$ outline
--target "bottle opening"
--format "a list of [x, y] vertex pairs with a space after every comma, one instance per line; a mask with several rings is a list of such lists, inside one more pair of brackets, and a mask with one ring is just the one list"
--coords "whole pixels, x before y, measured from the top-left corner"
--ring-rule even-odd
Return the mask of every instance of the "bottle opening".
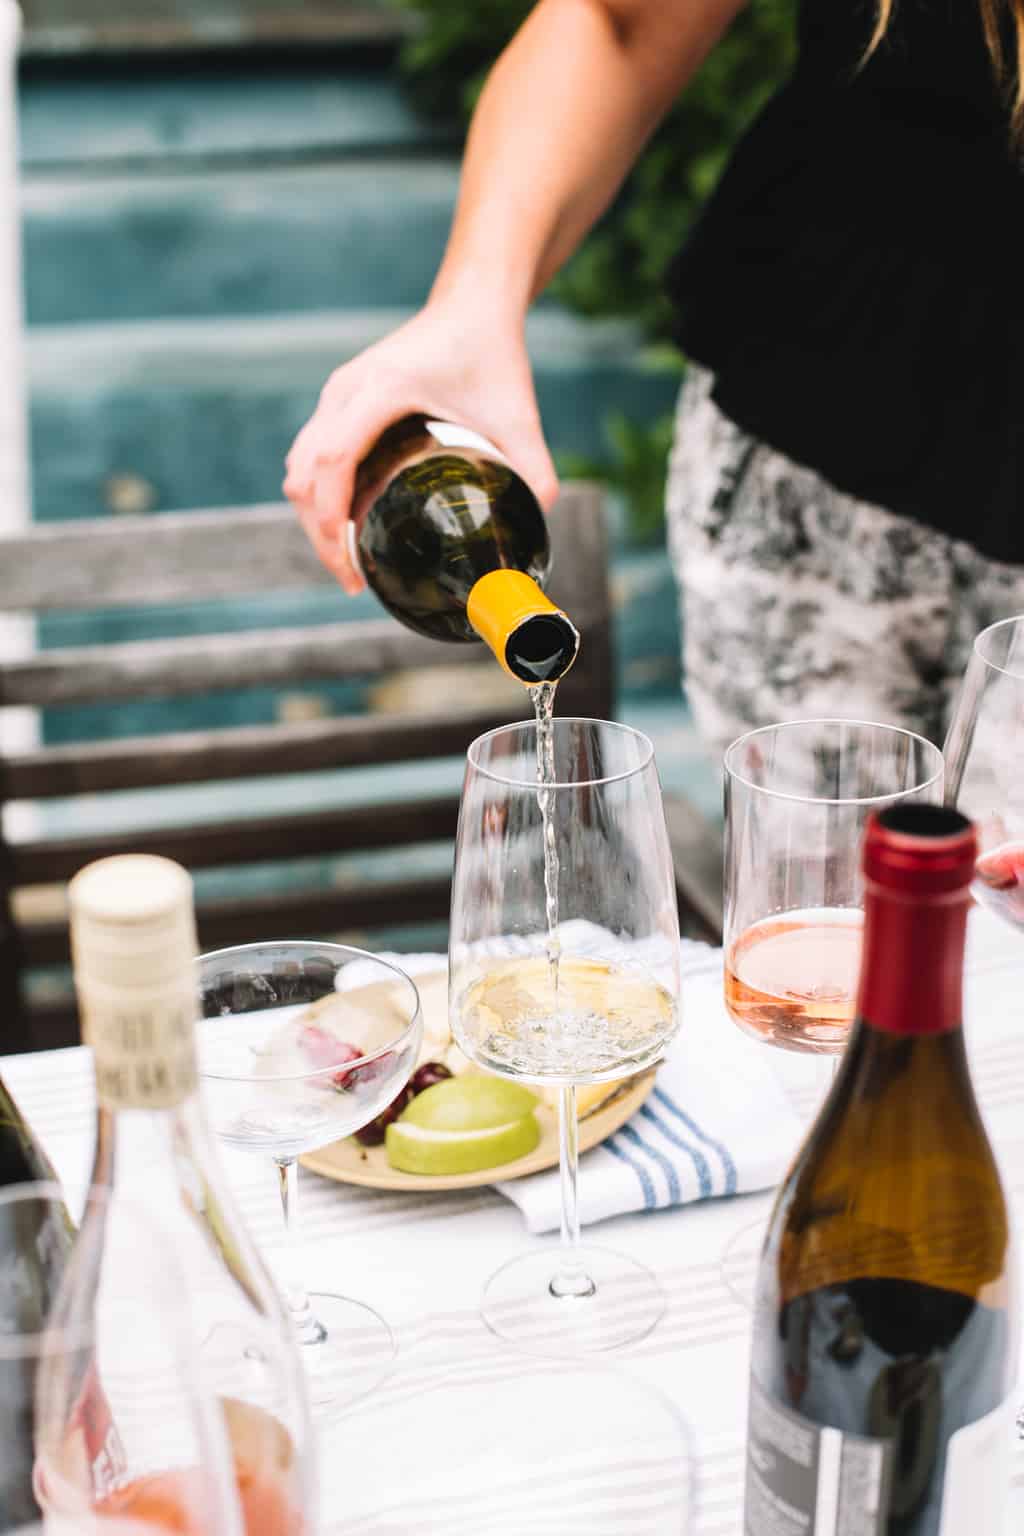
[[579, 634], [569, 620], [559, 612], [527, 618], [510, 635], [506, 646], [505, 659], [509, 670], [524, 683], [533, 684], [558, 680], [569, 668], [575, 659], [579, 644]]
[[913, 802], [890, 807], [870, 819], [864, 842], [863, 867], [867, 885], [921, 899], [947, 897], [960, 892], [965, 900], [973, 876], [978, 852], [976, 832], [970, 820], [955, 809]]
[[914, 837], [934, 839], [958, 836], [971, 830], [971, 823], [963, 814], [951, 808], [922, 804], [909, 803], [892, 806], [878, 815], [878, 822], [885, 830]]

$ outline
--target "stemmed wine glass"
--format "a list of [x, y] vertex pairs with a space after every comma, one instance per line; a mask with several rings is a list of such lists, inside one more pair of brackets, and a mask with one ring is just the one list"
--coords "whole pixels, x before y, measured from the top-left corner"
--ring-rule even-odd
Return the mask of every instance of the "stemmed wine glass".
[[[269, 1157], [276, 1164], [287, 1238], [293, 1239], [297, 1223], [297, 1158], [363, 1128], [387, 1107], [406, 1084], [417, 1062], [423, 1028], [418, 991], [399, 968], [359, 949], [327, 943], [282, 941], [228, 948], [199, 957], [199, 982], [203, 1021], [197, 1031], [201, 1079], [215, 1129], [225, 1145]], [[306, 1365], [313, 1411], [322, 1417], [338, 1412], [375, 1387], [395, 1356], [395, 1339], [387, 1322], [369, 1305], [334, 1293], [309, 1293], [295, 1277], [286, 1293]]]
[[997, 622], [977, 634], [944, 746], [946, 799], [976, 821], [981, 851], [972, 890], [976, 900], [1016, 927], [1024, 927], [1024, 615]]
[[[550, 722], [548, 747], [539, 759], [537, 723], [512, 724], [479, 737], [469, 748], [456, 848], [450, 936], [449, 992], [452, 1033], [465, 1054], [488, 1071], [525, 1082], [560, 1086], [561, 1251], [544, 1244], [499, 1268], [484, 1290], [483, 1317], [493, 1332], [534, 1353], [577, 1354], [617, 1347], [649, 1332], [664, 1309], [664, 1296], [653, 1274], [630, 1258], [579, 1241], [576, 1084], [608, 1081], [645, 1070], [660, 1058], [678, 1025], [679, 939], [675, 886], [653, 748], [646, 736], [619, 724], [561, 717]], [[543, 789], [538, 784], [538, 762], [548, 764]]]
[[[830, 1057], [834, 1073], [853, 1023], [862, 936], [861, 840], [869, 813], [901, 801], [941, 802], [944, 758], [936, 746], [909, 730], [885, 724], [841, 719], [806, 719], [763, 727], [740, 736], [725, 752], [725, 861], [724, 984], [726, 1008], [735, 1023], [754, 1038], [781, 1049]], [[758, 1222], [741, 1229], [727, 1247], [722, 1273], [731, 1292], [746, 1305], [764, 1226]]]
[[[136, 1198], [94, 1187], [38, 1346], [34, 1412], [34, 1489], [48, 1531], [77, 1530], [121, 1536], [146, 1525], [174, 1536], [305, 1536], [316, 1525], [314, 1457], [308, 1408], [291, 1339], [245, 1287], [244, 1254], [232, 1255], [234, 1271], [209, 1247], [208, 1234], [187, 1210], [160, 1205], [159, 1220]], [[40, 1254], [66, 1215], [58, 1186], [23, 1186], [0, 1193], [0, 1220], [21, 1238], [22, 1253]], [[11, 1447], [7, 1440], [0, 1455], [4, 1463]]]
[[[980, 853], [971, 890], [977, 901], [1016, 929], [1024, 929], [1024, 614], [994, 623], [976, 636], [944, 745], [946, 800], [972, 818], [977, 825]], [[1024, 1439], [1024, 1406], [1017, 1414], [1017, 1433]]]

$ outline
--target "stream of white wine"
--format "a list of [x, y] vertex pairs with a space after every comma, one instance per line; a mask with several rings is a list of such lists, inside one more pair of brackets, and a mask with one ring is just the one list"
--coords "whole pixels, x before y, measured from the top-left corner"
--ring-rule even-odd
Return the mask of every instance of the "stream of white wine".
[[547, 932], [546, 943], [553, 1003], [552, 1029], [560, 1034], [559, 995], [559, 964], [561, 947], [558, 934], [559, 914], [559, 896], [558, 889], [560, 870], [555, 813], [555, 794], [552, 786], [557, 782], [554, 747], [553, 716], [557, 681], [540, 683], [531, 689], [536, 716], [538, 800], [541, 815], [544, 850], [545, 909]]

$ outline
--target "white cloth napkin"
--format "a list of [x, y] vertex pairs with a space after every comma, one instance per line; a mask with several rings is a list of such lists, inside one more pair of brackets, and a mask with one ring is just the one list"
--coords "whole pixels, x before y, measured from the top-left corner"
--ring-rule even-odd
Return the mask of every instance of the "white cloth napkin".
[[[623, 1127], [581, 1157], [579, 1189], [580, 1220], [584, 1226], [619, 1214], [762, 1190], [777, 1183], [794, 1155], [804, 1124], [784, 1086], [781, 1066], [806, 1067], [806, 1057], [773, 1063], [770, 1058], [782, 1055], [745, 1037], [727, 1014], [723, 1003], [722, 950], [684, 940], [681, 950], [681, 1025], [646, 1103]], [[561, 1216], [559, 1171], [554, 1170], [495, 1184], [497, 1189], [520, 1208], [530, 1232], [541, 1233], [558, 1228]], [[415, 978], [443, 969], [446, 957], [435, 954], [384, 955]], [[562, 929], [577, 941], [585, 935], [590, 952], [600, 952], [600, 931], [578, 921]], [[359, 973], [354, 967], [351, 979], [358, 983]]]
[[[783, 1175], [799, 1143], [803, 1124], [770, 1064], [768, 1049], [746, 1038], [727, 1015], [722, 998], [722, 952], [700, 944], [684, 943], [682, 955], [681, 1025], [646, 1103], [620, 1130], [581, 1157], [579, 1192], [581, 1222], [586, 1225], [626, 1212], [655, 1209], [771, 1187]], [[495, 1186], [521, 1209], [530, 1232], [547, 1232], [560, 1224], [560, 1183], [557, 1169]]]

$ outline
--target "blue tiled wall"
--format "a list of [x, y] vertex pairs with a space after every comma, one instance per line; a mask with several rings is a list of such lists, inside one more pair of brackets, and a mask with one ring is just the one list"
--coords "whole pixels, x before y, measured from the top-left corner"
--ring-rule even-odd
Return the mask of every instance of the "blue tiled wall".
[[[21, 87], [24, 221], [35, 517], [48, 520], [114, 514], [118, 506], [160, 511], [273, 500], [279, 495], [283, 456], [329, 370], [399, 323], [424, 297], [442, 249], [457, 184], [457, 148], [413, 116], [386, 61], [202, 70], [26, 74]], [[628, 324], [588, 324], [546, 304], [531, 318], [530, 340], [545, 423], [554, 452], [599, 453], [604, 415], [616, 408], [643, 420], [670, 407], [676, 377], [643, 349]], [[677, 686], [675, 606], [663, 553], [617, 556], [621, 680], [628, 694], [671, 694]], [[49, 739], [268, 719], [276, 696], [263, 692], [51, 713], [45, 723]], [[141, 608], [43, 620], [40, 641], [54, 645], [243, 626], [251, 621], [252, 605], [157, 613]], [[262, 602], [262, 623], [362, 616], [370, 607], [324, 592]], [[360, 689], [317, 689], [328, 708], [360, 707]]]

